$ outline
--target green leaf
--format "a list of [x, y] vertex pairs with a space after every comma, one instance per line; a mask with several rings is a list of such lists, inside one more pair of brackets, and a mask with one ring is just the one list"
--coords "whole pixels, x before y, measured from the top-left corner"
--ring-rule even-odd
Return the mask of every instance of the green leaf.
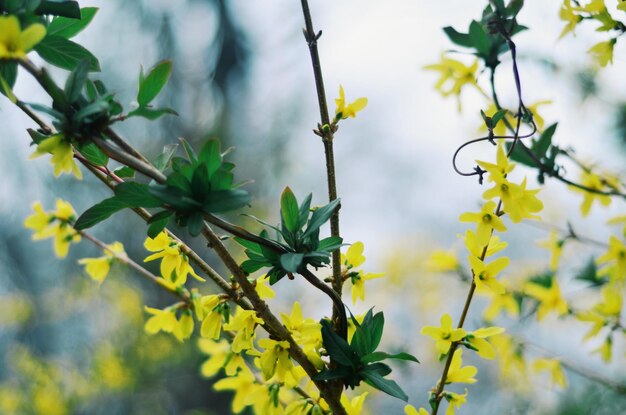
[[297, 272], [302, 263], [305, 254], [299, 253], [286, 253], [281, 255], [280, 260], [281, 265], [285, 271], [294, 273]]
[[97, 58], [90, 52], [82, 46], [60, 36], [48, 35], [35, 47], [35, 51], [47, 62], [62, 69], [72, 70], [83, 60], [89, 60], [89, 71], [100, 71], [100, 65]]
[[14, 86], [17, 78], [17, 63], [9, 61], [0, 61], [0, 77], [4, 78], [4, 79], [11, 90]]
[[242, 238], [236, 237], [233, 239], [239, 244], [245, 248], [252, 251], [260, 254], [262, 251], [259, 244], [254, 242], [249, 241]]
[[179, 140], [183, 146], [183, 148], [185, 151], [189, 160], [193, 163], [197, 163], [197, 156], [195, 152], [187, 140], [179, 136]]
[[208, 174], [208, 177], [210, 177], [219, 169], [222, 164], [221, 147], [220, 142], [214, 139], [206, 142], [203, 146], [201, 150], [199, 155], [199, 159], [204, 165]]
[[359, 363], [359, 359], [346, 341], [346, 340], [339, 336], [332, 328], [332, 324], [327, 320], [321, 320], [322, 328], [321, 330], [322, 334], [323, 344], [331, 359], [333, 361], [341, 365], [356, 368]]
[[554, 123], [545, 129], [537, 141], [532, 144], [532, 150], [538, 158], [543, 158], [545, 155], [548, 149], [552, 144], [552, 138], [556, 130], [558, 123]]
[[198, 213], [190, 215], [187, 224], [190, 234], [195, 237], [199, 235], [204, 228], [204, 223], [202, 214]]
[[100, 100], [93, 102], [82, 108], [73, 116], [75, 120], [80, 123], [88, 121], [87, 119], [92, 117], [97, 118], [102, 116], [106, 116], [108, 112], [110, 107], [108, 102], [104, 100]]
[[186, 211], [195, 211], [201, 209], [201, 204], [197, 201], [186, 195], [178, 189], [164, 186], [149, 186], [149, 193], [163, 203], [171, 205], [175, 210]]
[[86, 144], [80, 145], [78, 149], [81, 154], [92, 164], [98, 166], [106, 166], [109, 160], [108, 156], [104, 153], [92, 142], [87, 142]]
[[155, 159], [154, 165], [159, 171], [163, 172], [168, 166], [170, 162], [178, 147], [178, 144], [169, 144], [164, 147], [162, 153]]
[[579, 280], [584, 281], [591, 284], [591, 286], [601, 286], [607, 283], [608, 279], [606, 276], [602, 277], [597, 274], [597, 266], [594, 258], [592, 256], [583, 268], [578, 271], [575, 276], [575, 279]]
[[408, 397], [406, 394], [394, 380], [385, 379], [377, 373], [373, 372], [366, 371], [362, 373], [364, 379], [369, 385], [403, 401], [408, 402]]
[[302, 203], [299, 208], [298, 227], [298, 229], [302, 229], [302, 228], [306, 223], [309, 217], [312, 198], [312, 194], [310, 192], [306, 197]]
[[271, 263], [267, 261], [247, 260], [241, 264], [242, 271], [243, 270], [246, 274], [251, 274], [257, 271], [262, 268], [266, 267], [271, 266]]
[[147, 231], [147, 235], [151, 238], [155, 238], [158, 234], [162, 232], [167, 225], [170, 219], [174, 212], [168, 211], [162, 211], [152, 216], [148, 222], [149, 226]]
[[340, 199], [335, 199], [327, 205], [317, 209], [313, 213], [310, 219], [306, 230], [303, 235], [303, 238], [305, 238], [318, 230], [324, 223], [328, 221], [334, 212], [340, 204]]
[[105, 220], [115, 213], [128, 207], [128, 205], [120, 200], [116, 197], [111, 197], [93, 206], [84, 212], [77, 220], [74, 226], [77, 230], [81, 230], [89, 228], [100, 222]]
[[167, 60], [158, 63], [153, 67], [140, 83], [137, 98], [140, 107], [145, 107], [156, 97], [163, 88], [171, 76], [172, 70], [172, 62]]
[[299, 209], [296, 197], [295, 196], [289, 187], [286, 187], [282, 193], [281, 198], [281, 216], [284, 223], [285, 228], [290, 232], [294, 233], [298, 230], [299, 214]]
[[509, 110], [503, 109], [502, 109], [498, 111], [491, 117], [492, 119], [491, 125], [494, 129], [498, 123], [502, 120], [508, 111]]
[[35, 11], [36, 14], [41, 15], [46, 15], [63, 16], [68, 18], [77, 19], [81, 19], [81, 11], [79, 5], [77, 1], [72, 1], [44, 0], [40, 4]]
[[126, 182], [118, 184], [114, 189], [114, 192], [117, 198], [131, 207], [143, 207], [150, 208], [161, 207], [163, 204], [161, 200], [151, 194], [149, 185], [135, 182]]
[[512, 18], [516, 16], [520, 11], [524, 4], [524, 0], [511, 0], [508, 5], [505, 15], [508, 17]]
[[203, 210], [208, 213], [218, 213], [225, 212], [241, 208], [249, 204], [251, 199], [250, 195], [247, 191], [240, 189], [217, 191], [208, 193], [205, 197], [203, 205]]
[[335, 250], [340, 248], [343, 244], [343, 238], [336, 236], [335, 237], [331, 236], [321, 240], [317, 248], [318, 251], [326, 251], [331, 252]]
[[65, 116], [60, 112], [54, 109], [44, 105], [33, 103], [25, 103], [34, 110], [37, 111], [45, 113], [56, 119], [60, 121], [64, 120]]
[[[532, 158], [528, 155], [526, 151], [523, 147], [525, 147], [524, 143], [518, 140], [513, 151], [509, 157], [512, 161], [518, 162], [530, 167], [536, 167], [536, 164]], [[513, 142], [506, 142], [507, 154], [510, 150]]]
[[179, 114], [174, 110], [170, 108], [156, 108], [156, 109], [144, 107], [140, 107], [128, 113], [127, 117], [132, 117], [137, 116], [145, 118], [149, 120], [155, 120], [165, 115], [174, 115], [178, 116]]
[[67, 39], [71, 38], [76, 35], [87, 27], [96, 15], [98, 8], [94, 7], [86, 7], [80, 9], [80, 18], [55, 17], [47, 27], [47, 35], [55, 35], [63, 37]]
[[394, 354], [389, 354], [385, 352], [377, 351], [364, 356], [360, 359], [364, 363], [371, 363], [388, 359], [394, 359], [407, 361], [411, 361], [419, 363], [418, 359], [410, 354], [405, 352]]
[[131, 178], [135, 176], [135, 170], [127, 166], [123, 166], [119, 168], [114, 170], [114, 174], [121, 178]]
[[324, 370], [312, 377], [312, 380], [319, 381], [324, 381], [328, 380], [341, 379], [346, 377], [352, 374], [354, 372], [350, 368], [346, 367], [339, 367], [337, 368]]
[[82, 91], [84, 87], [88, 77], [88, 68], [90, 64], [88, 60], [82, 60], [74, 69], [67, 78], [64, 90], [66, 97], [67, 101], [72, 104], [78, 101], [78, 100], [82, 95]]
[[457, 30], [453, 28], [448, 26], [443, 28], [445, 33], [451, 41], [457, 45], [470, 48], [473, 47], [473, 43], [468, 34], [458, 32]]
[[469, 36], [471, 40], [473, 47], [478, 51], [480, 55], [486, 57], [489, 55], [490, 47], [490, 43], [489, 38], [487, 34], [480, 23], [476, 21], [472, 21], [470, 25], [469, 32]]
[[359, 372], [359, 373], [362, 377], [364, 372], [374, 373], [379, 375], [383, 377], [391, 373], [392, 369], [387, 365], [383, 363], [375, 363], [364, 366]]
[[372, 343], [373, 350], [375, 350], [378, 346], [382, 337], [384, 326], [384, 314], [381, 312], [374, 314], [371, 323], [367, 325], [367, 329], [370, 334]]
[[1, 73], [0, 75], [0, 92], [6, 96], [13, 104], [16, 104], [18, 100], [17, 98], [14, 94], [12, 90], [12, 88], [2, 75]]

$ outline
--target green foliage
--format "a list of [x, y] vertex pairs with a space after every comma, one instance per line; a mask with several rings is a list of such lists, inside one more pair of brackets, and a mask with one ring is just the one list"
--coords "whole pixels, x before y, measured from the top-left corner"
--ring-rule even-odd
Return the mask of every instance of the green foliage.
[[53, 19], [47, 27], [47, 35], [54, 35], [63, 37], [67, 39], [74, 37], [88, 26], [96, 15], [98, 8], [94, 7], [88, 7], [80, 9], [80, 19], [70, 18], [60, 16]]
[[[155, 235], [166, 226], [171, 216], [175, 216], [176, 220], [179, 225], [188, 227], [190, 233], [195, 236], [201, 232], [204, 225], [204, 214], [220, 213], [238, 209], [250, 203], [250, 197], [247, 191], [240, 189], [234, 184], [232, 170], [235, 165], [223, 161], [218, 140], [211, 140], [203, 147], [199, 157], [191, 161], [177, 157], [173, 157], [176, 147], [167, 147], [160, 157], [160, 167], [164, 169], [171, 163], [171, 171], [164, 185], [151, 185], [135, 182], [120, 183], [114, 188], [116, 202], [130, 208], [166, 208], [150, 220], [149, 235]], [[106, 218], [119, 209], [95, 216], [90, 212], [91, 208], [82, 215], [89, 213], [90, 220], [86, 222], [91, 226]], [[97, 211], [103, 211], [101, 207]]]
[[136, 116], [143, 117], [150, 120], [154, 120], [166, 114], [178, 115], [173, 109], [167, 108], [153, 108], [149, 105], [157, 96], [165, 86], [171, 76], [172, 70], [172, 65], [171, 61], [166, 60], [158, 63], [144, 77], [143, 68], [140, 72], [139, 81], [139, 87], [137, 96], [137, 100], [139, 107], [128, 114], [129, 117]]
[[384, 326], [384, 316], [382, 312], [374, 314], [371, 308], [366, 314], [361, 325], [352, 315], [352, 320], [356, 328], [350, 343], [333, 331], [330, 321], [322, 320], [322, 335], [324, 347], [334, 365], [333, 369], [325, 369], [316, 376], [315, 380], [327, 380], [340, 379], [346, 387], [354, 388], [364, 381], [371, 386], [397, 398], [408, 401], [408, 395], [392, 380], [384, 378], [393, 371], [388, 365], [379, 362], [388, 359], [394, 359], [418, 362], [415, 357], [407, 353], [390, 354], [376, 350], [381, 340]]
[[595, 259], [592, 256], [587, 262], [585, 266], [580, 269], [575, 275], [575, 279], [582, 281], [589, 284], [593, 287], [600, 287], [608, 283], [609, 281], [608, 277], [598, 275]]
[[[312, 197], [311, 193], [306, 197], [302, 204], [298, 206], [298, 201], [288, 186], [283, 192], [281, 198], [281, 228], [274, 227], [254, 218], [264, 225], [274, 229], [277, 233], [277, 240], [268, 239], [265, 233], [259, 237], [266, 240], [265, 246], [261, 244], [252, 244], [239, 238], [234, 239], [246, 248], [245, 252], [249, 259], [241, 265], [245, 272], [251, 273], [265, 267], [270, 267], [268, 274], [270, 284], [274, 284], [288, 274], [297, 273], [305, 269], [309, 265], [315, 268], [323, 267], [330, 262], [330, 254], [341, 246], [343, 241], [341, 237], [331, 237], [319, 240], [319, 228], [328, 221], [340, 203], [339, 199], [335, 200], [324, 206], [314, 210], [312, 214], [310, 209]], [[267, 248], [270, 246], [276, 249]]]
[[35, 47], [35, 51], [39, 54], [42, 59], [51, 64], [60, 68], [73, 71], [81, 61], [86, 60], [89, 62], [88, 71], [100, 71], [100, 65], [98, 60], [92, 53], [82, 46], [59, 35], [48, 35]]
[[35, 11], [36, 14], [43, 15], [61, 16], [66, 18], [79, 19], [81, 18], [81, 11], [79, 5], [77, 1], [66, 1], [46, 0], [42, 0], [39, 5]]
[[[510, 159], [530, 167], [539, 169], [539, 181], [543, 182], [545, 174], [552, 175], [557, 173], [558, 167], [556, 164], [556, 158], [560, 153], [559, 147], [552, 145], [552, 139], [557, 127], [558, 123], [554, 123], [548, 127], [543, 131], [538, 139], [532, 139], [530, 147], [526, 148], [518, 143], [515, 147], [510, 155]], [[507, 150], [511, 149], [512, 143], [507, 143]]]

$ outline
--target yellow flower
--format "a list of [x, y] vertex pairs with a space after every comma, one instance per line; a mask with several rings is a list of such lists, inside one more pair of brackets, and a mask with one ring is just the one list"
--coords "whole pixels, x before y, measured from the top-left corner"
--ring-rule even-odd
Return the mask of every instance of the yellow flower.
[[169, 237], [166, 232], [162, 232], [154, 238], [147, 238], [143, 246], [148, 250], [156, 253], [151, 255], [144, 259], [144, 263], [161, 258], [161, 262], [160, 271], [163, 278], [175, 286], [180, 286], [185, 284], [188, 275], [190, 274], [199, 281], [206, 281], [198, 275], [196, 273], [190, 265], [187, 257], [180, 249], [180, 244]]
[[232, 342], [232, 351], [236, 353], [253, 348], [253, 341], [255, 333], [255, 328], [257, 324], [262, 324], [263, 320], [257, 316], [255, 311], [238, 308], [234, 317], [231, 317], [229, 322], [222, 327], [226, 330], [231, 330], [237, 332]]
[[371, 273], [365, 274], [361, 271], [350, 274], [352, 286], [351, 292], [353, 305], [355, 305], [358, 297], [362, 301], [364, 301], [365, 293], [365, 281], [368, 280], [380, 278], [385, 275], [382, 273]]
[[495, 182], [499, 179], [504, 178], [516, 167], [515, 163], [511, 163], [508, 158], [502, 142], [500, 142], [497, 147], [496, 164], [491, 163], [482, 161], [477, 161], [478, 164], [487, 171], [490, 175], [489, 181]]
[[552, 383], [564, 389], [567, 385], [567, 381], [561, 365], [560, 361], [556, 359], [550, 359], [544, 358], [542, 359], [537, 359], [533, 364], [533, 369], [537, 372], [541, 372], [548, 371], [550, 374]]
[[410, 405], [406, 405], [404, 409], [405, 415], [429, 415], [428, 411], [422, 407], [417, 410], [416, 408], [409, 404]]
[[24, 59], [27, 53], [45, 37], [46, 33], [46, 27], [38, 23], [32, 24], [22, 31], [20, 27], [20, 22], [16, 16], [9, 15], [7, 16], [0, 16], [0, 60], [5, 59]]
[[[597, 201], [604, 206], [610, 205], [611, 201], [611, 197], [607, 195], [598, 194], [574, 187], [571, 187], [572, 190], [583, 194], [583, 201], [580, 208], [582, 216], [584, 217], [588, 215], [591, 209], [593, 202]], [[583, 171], [581, 174], [580, 183], [584, 186], [599, 191], [605, 191], [605, 185], [603, 180], [597, 175], [589, 171]]]
[[506, 292], [502, 294], [497, 294], [493, 293], [492, 300], [489, 306], [485, 310], [483, 316], [486, 321], [493, 321], [504, 309], [511, 317], [517, 317], [519, 314], [519, 304], [515, 297], [509, 292]]
[[609, 41], [603, 42], [598, 43], [589, 49], [588, 52], [592, 57], [596, 63], [602, 67], [606, 67], [609, 63], [612, 64], [613, 62], [613, 52], [616, 39], [610, 39]]
[[342, 86], [340, 84], [339, 91], [339, 98], [335, 99], [336, 107], [335, 123], [341, 119], [346, 119], [349, 117], [356, 118], [356, 113], [362, 110], [366, 107], [368, 102], [367, 98], [363, 97], [357, 99], [353, 102], [347, 105], [345, 99], [345, 94]]
[[596, 259], [596, 263], [604, 266], [599, 270], [598, 274], [602, 276], [607, 274], [613, 282], [623, 282], [626, 278], [626, 245], [614, 236], [611, 236], [609, 242], [608, 250], [602, 255]]
[[[461, 110], [460, 95], [464, 86], [469, 85], [474, 87], [484, 94], [477, 82], [478, 60], [474, 60], [473, 64], [468, 66], [459, 61], [448, 58], [442, 53], [440, 63], [426, 66], [423, 68], [440, 72], [440, 78], [435, 85], [435, 88], [445, 97], [456, 94], [458, 102], [458, 109]], [[448, 89], [444, 89], [444, 84], [451, 84]]]
[[227, 376], [234, 376], [240, 371], [245, 371], [252, 375], [251, 370], [246, 363], [244, 359], [240, 354], [232, 353], [230, 343], [225, 340], [216, 341], [209, 339], [198, 339], [198, 346], [200, 351], [209, 356], [209, 359], [203, 363], [200, 369], [202, 376], [209, 378], [215, 376], [223, 367]]
[[499, 258], [488, 264], [486, 264], [478, 258], [472, 256], [468, 257], [474, 277], [474, 282], [478, 291], [483, 291], [487, 288], [497, 294], [502, 294], [506, 291], [504, 285], [497, 280], [496, 276], [509, 265], [510, 261], [508, 257]]
[[582, 20], [582, 16], [576, 14], [574, 8], [571, 3], [571, 0], [564, 0], [560, 10], [559, 15], [560, 19], [568, 23], [566, 25], [563, 29], [558, 39], [562, 38], [570, 32], [574, 33], [575, 28], [578, 23]]
[[76, 216], [72, 206], [67, 202], [57, 198], [56, 205], [57, 208], [55, 212], [48, 213], [44, 211], [40, 203], [36, 202], [33, 206], [35, 213], [27, 218], [24, 222], [24, 226], [35, 231], [33, 238], [36, 240], [54, 237], [54, 248], [55, 254], [58, 258], [62, 258], [66, 257], [69, 251], [69, 247], [72, 242], [79, 242], [81, 239], [80, 235], [75, 231], [71, 224], [74, 220]]
[[344, 406], [348, 415], [360, 415], [362, 411], [364, 402], [369, 392], [364, 392], [364, 393], [351, 399], [351, 400], [344, 394], [342, 394], [340, 403]]
[[516, 343], [512, 337], [505, 334], [500, 334], [492, 338], [491, 341], [498, 353], [501, 376], [508, 381], [519, 381], [526, 378], [526, 364], [523, 353], [523, 347], [518, 343]]
[[558, 237], [558, 233], [554, 230], [551, 230], [548, 240], [539, 241], [538, 244], [541, 247], [547, 249], [551, 252], [550, 264], [550, 268], [553, 272], [557, 270], [563, 247], [565, 241]]
[[456, 271], [459, 266], [459, 262], [456, 253], [452, 251], [437, 250], [432, 252], [426, 262], [426, 267], [429, 271], [438, 272], [443, 272]]
[[472, 332], [467, 333], [467, 342], [476, 350], [477, 354], [485, 359], [494, 359], [496, 355], [495, 349], [485, 338], [497, 335], [503, 333], [506, 329], [499, 327], [488, 327], [478, 329]]
[[152, 335], [162, 331], [169, 333], [173, 332], [174, 328], [177, 323], [176, 318], [176, 311], [173, 309], [167, 308], [163, 310], [144, 306], [145, 311], [152, 315], [146, 322], [144, 328], [146, 333]]
[[584, 6], [575, 7], [574, 10], [578, 11], [583, 12], [594, 14], [600, 13], [606, 9], [605, 2], [605, 0], [591, 0], [590, 3]]
[[348, 249], [345, 255], [341, 253], [341, 261], [344, 266], [348, 269], [356, 268], [364, 263], [366, 259], [363, 254], [364, 248], [364, 244], [361, 242], [354, 242]]
[[51, 163], [54, 167], [54, 174], [56, 178], [63, 173], [73, 173], [77, 179], [82, 179], [82, 173], [74, 159], [74, 151], [72, 146], [69, 141], [65, 140], [65, 136], [62, 134], [56, 134], [43, 140], [37, 144], [37, 149], [30, 157], [31, 160], [47, 153], [52, 154]]
[[464, 394], [460, 394], [446, 391], [444, 396], [449, 403], [449, 405], [445, 415], [455, 415], [455, 406], [458, 410], [461, 405], [467, 402], [467, 398], [468, 392], [467, 387]]
[[115, 243], [108, 245], [106, 250], [104, 250], [104, 256], [97, 258], [84, 258], [79, 260], [78, 263], [86, 266], [85, 270], [92, 279], [100, 283], [102, 283], [108, 274], [112, 263], [117, 258], [125, 254], [123, 245], [119, 242], [115, 242]]
[[254, 283], [255, 285], [255, 289], [257, 293], [261, 299], [274, 298], [275, 293], [269, 286], [269, 278], [266, 274], [262, 276], [257, 278]]
[[617, 9], [622, 11], [626, 12], [626, 0], [620, 0], [619, 4], [617, 5]]
[[232, 409], [233, 413], [239, 413], [247, 406], [253, 405], [258, 399], [263, 399], [267, 392], [263, 386], [256, 383], [253, 374], [244, 371], [239, 373], [235, 376], [222, 379], [218, 381], [214, 384], [214, 389], [218, 391], [226, 390], [230, 390], [234, 391], [234, 396], [232, 400]]
[[266, 381], [270, 379], [276, 374], [278, 381], [283, 382], [287, 373], [291, 371], [294, 367], [289, 355], [289, 343], [286, 341], [278, 341], [266, 338], [258, 340], [258, 343], [261, 348], [266, 349], [260, 354], [259, 361], [263, 377]]
[[[482, 257], [484, 245], [479, 245], [478, 240], [476, 233], [468, 229], [463, 237], [465, 245], [468, 250], [470, 254], [478, 258]], [[497, 235], [492, 235], [489, 241], [488, 247], [485, 253], [485, 258], [489, 257], [502, 250], [508, 246], [508, 242], [501, 241]]]
[[454, 352], [446, 380], [445, 384], [454, 383], [466, 383], [471, 384], [476, 382], [476, 379], [472, 376], [475, 376], [478, 371], [476, 367], [472, 366], [468, 366], [462, 367], [462, 357], [463, 349], [458, 349]]
[[285, 327], [289, 330], [297, 344], [300, 345], [305, 353], [316, 366], [321, 369], [323, 362], [320, 357], [318, 351], [322, 346], [321, 324], [313, 319], [309, 318], [304, 319], [300, 304], [296, 301], [293, 306], [291, 314], [281, 313], [281, 318]]
[[610, 334], [609, 336], [607, 336], [604, 342], [597, 348], [592, 351], [592, 353], [598, 353], [602, 359], [605, 363], [610, 363], [612, 356], [612, 338]]
[[216, 295], [202, 296], [202, 304], [201, 306], [203, 310], [203, 319], [201, 327], [201, 336], [204, 337], [216, 340], [220, 337], [222, 326], [222, 315], [220, 307], [220, 298]]
[[544, 204], [535, 196], [539, 189], [529, 190], [526, 189], [526, 178], [520, 185], [510, 182], [500, 174], [492, 174], [489, 179], [495, 182], [494, 187], [484, 192], [482, 197], [488, 200], [498, 197], [500, 198], [504, 207], [504, 211], [510, 216], [512, 222], [519, 223], [523, 218], [536, 219], [540, 219], [540, 217], [532, 214], [542, 210]]
[[525, 294], [538, 300], [540, 304], [537, 313], [538, 320], [541, 321], [546, 315], [552, 311], [554, 311], [560, 316], [566, 314], [568, 311], [568, 306], [566, 302], [562, 297], [559, 285], [556, 279], [552, 279], [551, 287], [547, 288], [539, 284], [531, 283], [526, 284], [524, 290]]
[[421, 329], [421, 334], [429, 336], [436, 340], [435, 347], [440, 354], [447, 354], [452, 343], [460, 340], [467, 335], [463, 328], [453, 328], [453, 322], [451, 316], [446, 313], [441, 318], [441, 327], [431, 326], [426, 326]]
[[506, 227], [500, 217], [493, 212], [496, 210], [496, 202], [490, 201], [485, 203], [480, 212], [475, 213], [471, 212], [466, 212], [460, 215], [459, 220], [462, 222], [475, 222], [477, 226], [476, 234], [478, 239], [478, 244], [484, 247], [488, 244], [492, 234], [492, 230], [496, 230], [502, 232], [506, 231]]

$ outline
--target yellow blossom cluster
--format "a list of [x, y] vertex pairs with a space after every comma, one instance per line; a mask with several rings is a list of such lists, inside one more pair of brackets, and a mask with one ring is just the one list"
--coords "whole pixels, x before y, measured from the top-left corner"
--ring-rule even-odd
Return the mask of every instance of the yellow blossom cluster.
[[51, 212], [44, 211], [41, 203], [37, 202], [32, 206], [35, 213], [28, 217], [24, 222], [25, 227], [34, 231], [33, 239], [38, 240], [50, 238], [54, 238], [54, 249], [55, 255], [59, 258], [65, 258], [69, 251], [69, 247], [72, 242], [76, 243], [80, 241], [82, 237], [73, 229], [72, 224], [76, 218], [76, 214], [70, 203], [61, 199], [57, 199], [56, 204], [56, 210]]

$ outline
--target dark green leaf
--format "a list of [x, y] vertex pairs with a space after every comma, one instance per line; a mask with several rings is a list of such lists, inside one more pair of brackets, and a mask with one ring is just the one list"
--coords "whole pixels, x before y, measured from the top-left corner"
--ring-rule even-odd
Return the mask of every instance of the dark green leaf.
[[378, 375], [382, 377], [386, 376], [392, 372], [392, 369], [387, 365], [383, 363], [373, 363], [362, 368], [359, 372], [360, 375], [363, 376], [363, 373], [366, 372], [373, 373]]
[[407, 361], [411, 361], [419, 363], [418, 359], [410, 354], [404, 352], [395, 354], [390, 354], [383, 352], [377, 351], [379, 352], [374, 352], [364, 356], [360, 359], [364, 363], [370, 363], [379, 361], [387, 359], [394, 359]]
[[89, 60], [89, 71], [100, 71], [100, 65], [97, 58], [90, 52], [82, 46], [60, 36], [48, 35], [35, 47], [35, 51], [47, 62], [62, 69], [72, 70], [83, 60]]
[[81, 19], [81, 13], [79, 5], [77, 1], [72, 1], [44, 0], [40, 4], [35, 11], [36, 14], [41, 15], [48, 15], [61, 16], [74, 19]]
[[594, 258], [592, 256], [589, 260], [584, 267], [577, 272], [574, 278], [589, 283], [593, 286], [602, 286], [608, 282], [607, 276], [599, 276], [597, 272], [597, 266]]
[[376, 350], [379, 344], [382, 337], [384, 326], [384, 314], [381, 312], [374, 314], [370, 325], [369, 323], [366, 328], [370, 334], [372, 343], [372, 350]]
[[78, 122], [83, 122], [87, 119], [91, 117], [97, 118], [101, 116], [105, 116], [109, 109], [109, 103], [103, 100], [99, 100], [89, 104], [80, 110], [74, 115], [74, 119]]
[[13, 88], [15, 84], [17, 76], [18, 71], [17, 70], [17, 63], [8, 61], [0, 61], [0, 75], [6, 82], [9, 88]]
[[155, 238], [158, 234], [162, 232], [167, 225], [173, 213], [174, 212], [168, 211], [162, 211], [152, 216], [148, 222], [149, 226], [147, 231], [147, 235], [151, 238]]
[[480, 23], [476, 21], [472, 21], [470, 25], [469, 32], [469, 36], [471, 40], [473, 46], [479, 53], [481, 55], [485, 57], [489, 55], [490, 45], [489, 38], [487, 34]]
[[204, 228], [204, 223], [203, 219], [202, 214], [197, 213], [190, 215], [188, 220], [187, 225], [190, 234], [195, 237], [199, 235]]
[[244, 238], [235, 237], [234, 240], [239, 244], [245, 248], [252, 251], [257, 253], [261, 253], [262, 251], [259, 244], [243, 239]]
[[312, 195], [310, 192], [306, 197], [302, 203], [299, 208], [298, 229], [301, 229], [306, 223], [309, 217], [310, 211], [310, 207], [312, 199]]
[[337, 379], [341, 379], [346, 377], [352, 374], [354, 372], [350, 368], [346, 367], [339, 367], [337, 368], [324, 370], [320, 372], [312, 378], [312, 380], [321, 381]]
[[512, 18], [516, 16], [524, 5], [524, 0], [511, 0], [508, 5], [506, 9], [506, 16]]
[[153, 165], [160, 171], [165, 171], [168, 166], [172, 158], [178, 147], [178, 144], [169, 144], [164, 147], [162, 153], [158, 156]]
[[161, 207], [163, 204], [161, 200], [151, 194], [149, 185], [135, 182], [125, 182], [117, 185], [114, 190], [116, 197], [131, 207], [143, 207], [150, 208]]
[[335, 199], [327, 205], [317, 209], [313, 213], [310, 219], [306, 230], [303, 235], [303, 239], [304, 238], [316, 231], [326, 222], [328, 221], [334, 212], [340, 204], [340, 199]]
[[60, 121], [64, 119], [64, 115], [60, 112], [55, 110], [52, 108], [42, 105], [34, 103], [26, 103], [27, 105], [36, 111], [43, 112], [47, 114]]
[[208, 176], [211, 177], [220, 167], [222, 163], [221, 149], [220, 142], [214, 139], [206, 142], [203, 146], [201, 150], [199, 155], [199, 159], [204, 165], [206, 169]]
[[363, 372], [362, 374], [364, 379], [369, 385], [403, 401], [408, 402], [408, 397], [406, 394], [395, 381], [386, 379], [374, 372]]
[[303, 261], [304, 254], [300, 253], [286, 253], [280, 256], [280, 261], [281, 265], [285, 271], [294, 273], [297, 272]]
[[240, 189], [234, 189], [232, 190], [226, 190], [211, 192], [206, 195], [203, 204], [203, 210], [208, 213], [220, 213], [238, 209], [250, 203], [251, 197], [247, 191]]
[[135, 170], [127, 166], [124, 166], [114, 170], [114, 174], [121, 178], [130, 178], [134, 177], [135, 173]]
[[266, 261], [246, 260], [241, 265], [242, 270], [247, 274], [251, 274], [257, 271], [262, 268], [270, 266], [272, 264]]
[[88, 76], [88, 68], [90, 63], [86, 60], [81, 60], [78, 64], [70, 74], [67, 79], [64, 90], [66, 98], [69, 103], [73, 103], [77, 102], [82, 95], [82, 91], [87, 80]]
[[179, 115], [175, 110], [168, 108], [155, 108], [157, 109], [142, 107], [140, 107], [128, 113], [127, 117], [139, 116], [145, 118], [149, 120], [154, 120], [159, 118], [165, 115]]
[[328, 320], [321, 320], [322, 327], [321, 332], [322, 332], [323, 344], [331, 359], [333, 361], [341, 365], [356, 368], [359, 363], [358, 357], [350, 347], [348, 343], [333, 330], [332, 325]]
[[172, 71], [172, 62], [167, 60], [158, 63], [153, 67], [140, 83], [137, 97], [137, 101], [141, 107], [147, 106], [160, 92], [170, 78]]
[[128, 207], [128, 205], [120, 200], [116, 197], [111, 197], [93, 206], [84, 212], [78, 219], [74, 225], [75, 229], [81, 230], [89, 228], [102, 221], [108, 218], [113, 214], [123, 209]]
[[169, 205], [176, 210], [187, 211], [195, 211], [201, 208], [201, 204], [179, 190], [175, 188], [163, 186], [149, 186], [149, 193], [164, 203]]
[[451, 41], [457, 45], [470, 48], [473, 47], [473, 43], [468, 34], [461, 33], [451, 27], [444, 27], [443, 29], [446, 34]]
[[96, 7], [87, 7], [80, 9], [80, 19], [73, 18], [59, 17], [54, 18], [48, 26], [47, 29], [47, 34], [60, 36], [68, 39], [76, 35], [88, 26], [95, 16], [98, 10]]
[[552, 138], [556, 130], [558, 123], [554, 123], [545, 129], [537, 141], [532, 144], [532, 150], [538, 158], [543, 158], [552, 143]]
[[287, 231], [294, 233], [298, 230], [299, 214], [299, 209], [296, 197], [295, 196], [289, 187], [286, 187], [282, 193], [281, 198], [281, 216]]
[[179, 140], [183, 146], [183, 148], [185, 151], [189, 160], [193, 163], [197, 163], [197, 156], [195, 152], [191, 146], [185, 138], [179, 137]]
[[[525, 146], [523, 142], [519, 141], [518, 140], [513, 151], [509, 157], [512, 161], [518, 162], [530, 167], [536, 167], [536, 164], [533, 159], [529, 156], [524, 148]], [[506, 144], [507, 152], [509, 152], [512, 146], [512, 142], [507, 142]]]
[[491, 124], [492, 128], [495, 128], [498, 123], [502, 120], [508, 111], [509, 110], [503, 109], [502, 109], [498, 111], [490, 118], [492, 118], [492, 122]]
[[78, 149], [81, 154], [91, 163], [97, 166], [106, 166], [109, 160], [108, 156], [101, 151], [93, 142], [87, 142], [86, 144], [80, 145]]
[[340, 237], [336, 237], [330, 236], [332, 237], [328, 237], [321, 240], [317, 248], [318, 251], [326, 251], [331, 252], [341, 247], [343, 243], [343, 239]]

